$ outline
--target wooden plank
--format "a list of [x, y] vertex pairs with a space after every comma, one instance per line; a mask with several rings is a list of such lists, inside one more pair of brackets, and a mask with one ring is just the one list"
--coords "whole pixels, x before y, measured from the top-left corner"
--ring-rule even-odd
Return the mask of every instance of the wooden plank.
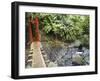
[[36, 42], [32, 42], [31, 45], [31, 49], [33, 49], [32, 60], [32, 67], [34, 68], [37, 67], [35, 68], [42, 67], [46, 67], [46, 66], [45, 62], [41, 53], [40, 46], [40, 42], [34, 41]]

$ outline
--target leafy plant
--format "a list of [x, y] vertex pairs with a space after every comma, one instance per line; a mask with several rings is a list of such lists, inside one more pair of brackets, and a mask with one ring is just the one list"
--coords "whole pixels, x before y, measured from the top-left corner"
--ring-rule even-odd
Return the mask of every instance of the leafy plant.
[[56, 35], [57, 39], [62, 40], [66, 42], [72, 42], [76, 40], [80, 40], [82, 43], [83, 44], [87, 46], [89, 46], [89, 16], [87, 15], [69, 14], [64, 14], [48, 13], [33, 13], [27, 12], [26, 16], [27, 18], [30, 14], [34, 19], [37, 15], [39, 19], [39, 29], [48, 36], [52, 35], [50, 36], [55, 37]]

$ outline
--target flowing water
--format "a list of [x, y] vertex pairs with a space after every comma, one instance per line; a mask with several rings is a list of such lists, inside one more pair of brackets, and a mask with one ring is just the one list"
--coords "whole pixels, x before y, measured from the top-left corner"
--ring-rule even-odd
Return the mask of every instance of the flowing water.
[[[78, 47], [72, 47], [72, 44], [71, 44], [67, 46], [62, 43], [63, 44], [58, 44], [54, 45], [53, 43], [53, 45], [46, 42], [42, 42], [42, 47], [45, 52], [45, 54], [43, 56], [45, 55], [44, 59], [45, 61], [47, 66], [48, 67], [63, 66], [72, 66], [85, 65], [89, 65], [89, 49], [88, 49], [84, 47], [83, 46], [81, 51], [80, 52]], [[48, 62], [46, 62], [47, 61], [48, 59]]]

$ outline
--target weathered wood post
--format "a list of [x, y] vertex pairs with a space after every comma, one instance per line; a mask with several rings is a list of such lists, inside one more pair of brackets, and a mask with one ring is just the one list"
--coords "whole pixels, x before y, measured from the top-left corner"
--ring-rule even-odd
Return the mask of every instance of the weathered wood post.
[[33, 40], [32, 31], [32, 17], [30, 16], [28, 20], [29, 26], [28, 25], [28, 29], [29, 35], [28, 33], [29, 41], [30, 42], [34, 41]]

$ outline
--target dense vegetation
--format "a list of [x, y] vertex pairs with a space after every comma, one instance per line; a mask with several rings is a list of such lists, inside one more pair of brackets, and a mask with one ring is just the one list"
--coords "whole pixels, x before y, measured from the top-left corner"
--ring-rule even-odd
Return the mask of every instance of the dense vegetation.
[[31, 15], [34, 19], [37, 15], [39, 19], [39, 29], [44, 32], [47, 36], [50, 36], [55, 37], [56, 35], [57, 39], [59, 39], [60, 41], [69, 42], [74, 42], [75, 40], [79, 40], [85, 47], [89, 47], [89, 16], [87, 15], [69, 14], [58, 14], [54, 13], [56, 14], [52, 13], [28, 13], [27, 11], [26, 16], [26, 18], [30, 16]]

